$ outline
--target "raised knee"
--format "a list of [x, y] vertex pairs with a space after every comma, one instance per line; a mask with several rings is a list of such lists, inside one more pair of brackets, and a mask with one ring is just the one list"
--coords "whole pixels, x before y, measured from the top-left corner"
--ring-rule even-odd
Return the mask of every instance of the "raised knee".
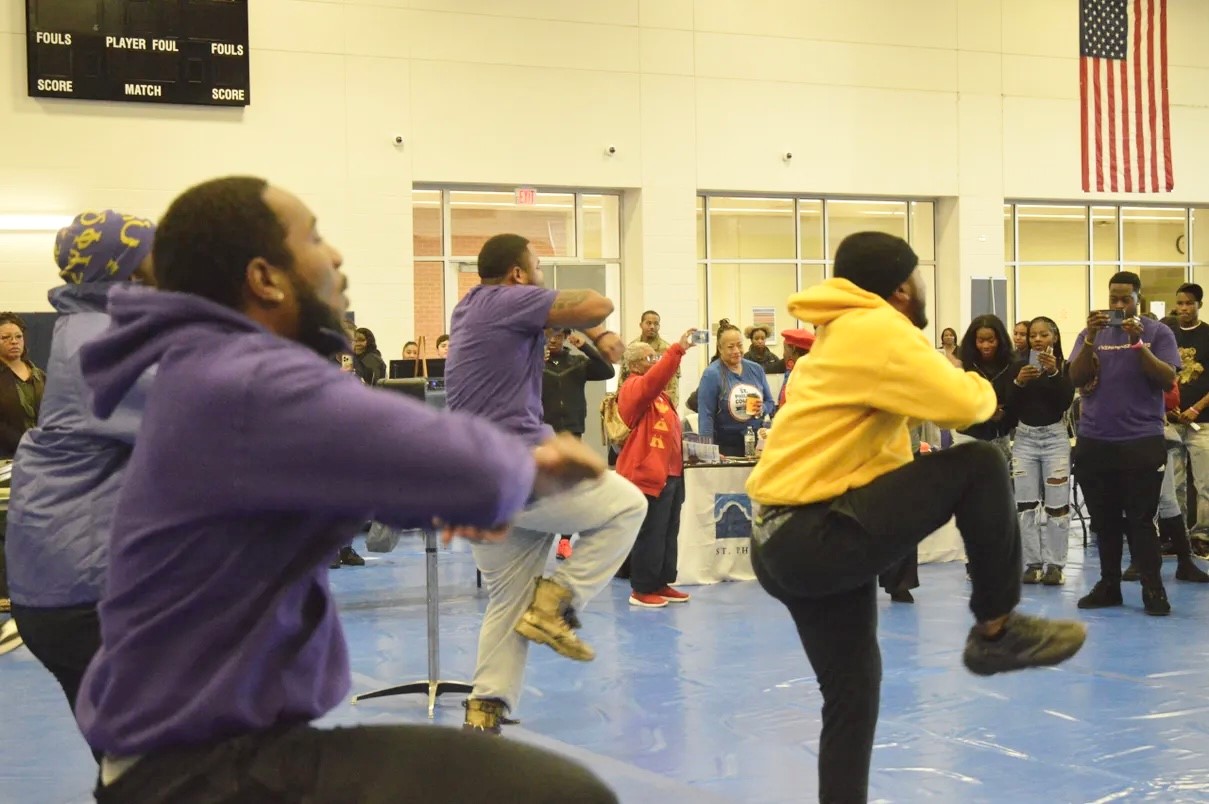
[[962, 444], [953, 449], [963, 449], [967, 459], [975, 464], [978, 469], [985, 469], [990, 466], [996, 466], [1007, 469], [1003, 453], [995, 446], [989, 442], [980, 440]]

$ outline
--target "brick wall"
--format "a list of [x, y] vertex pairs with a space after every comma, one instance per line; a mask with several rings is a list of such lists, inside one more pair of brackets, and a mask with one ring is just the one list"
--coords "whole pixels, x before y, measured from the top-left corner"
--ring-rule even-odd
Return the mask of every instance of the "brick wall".
[[[421, 335], [427, 339], [426, 352], [428, 357], [435, 357], [436, 340], [445, 330], [444, 291], [444, 266], [442, 262], [424, 262], [416, 261], [414, 265], [414, 286], [413, 309], [415, 331], [412, 339], [418, 340]], [[392, 356], [401, 356], [402, 342], [391, 347]]]

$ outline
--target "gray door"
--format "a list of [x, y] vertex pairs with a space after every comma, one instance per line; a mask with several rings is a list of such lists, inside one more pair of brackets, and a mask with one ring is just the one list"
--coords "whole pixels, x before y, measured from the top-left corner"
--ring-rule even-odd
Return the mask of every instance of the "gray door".
[[[594, 289], [607, 297], [606, 268], [604, 264], [547, 264], [543, 265], [546, 285], [554, 289]], [[599, 412], [606, 390], [606, 384], [602, 382], [589, 382], [584, 390], [587, 403], [587, 414], [585, 425], [584, 442], [603, 455], [607, 453], [602, 441]]]

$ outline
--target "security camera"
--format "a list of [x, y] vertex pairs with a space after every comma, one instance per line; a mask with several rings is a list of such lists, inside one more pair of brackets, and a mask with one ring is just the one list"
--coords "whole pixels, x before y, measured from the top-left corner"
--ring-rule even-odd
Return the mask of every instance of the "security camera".
[[396, 146], [402, 146], [404, 143], [404, 139], [402, 135], [394, 135], [393, 141]]
[[782, 157], [783, 161], [790, 162], [793, 158], [792, 152], [785, 152]]
[[608, 145], [605, 150], [606, 155], [611, 156], [615, 155], [617, 151], [616, 146]]

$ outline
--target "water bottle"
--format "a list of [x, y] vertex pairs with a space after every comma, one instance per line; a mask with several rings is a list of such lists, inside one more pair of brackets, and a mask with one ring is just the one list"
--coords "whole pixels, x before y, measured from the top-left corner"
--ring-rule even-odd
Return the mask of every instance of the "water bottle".
[[745, 431], [744, 440], [744, 453], [746, 457], [750, 458], [755, 457], [756, 437], [754, 432], [750, 427]]
[[758, 433], [755, 449], [755, 454], [758, 456], [762, 454], [766, 445], [767, 436], [771, 426], [771, 418], [766, 414], [763, 420], [762, 426]]

